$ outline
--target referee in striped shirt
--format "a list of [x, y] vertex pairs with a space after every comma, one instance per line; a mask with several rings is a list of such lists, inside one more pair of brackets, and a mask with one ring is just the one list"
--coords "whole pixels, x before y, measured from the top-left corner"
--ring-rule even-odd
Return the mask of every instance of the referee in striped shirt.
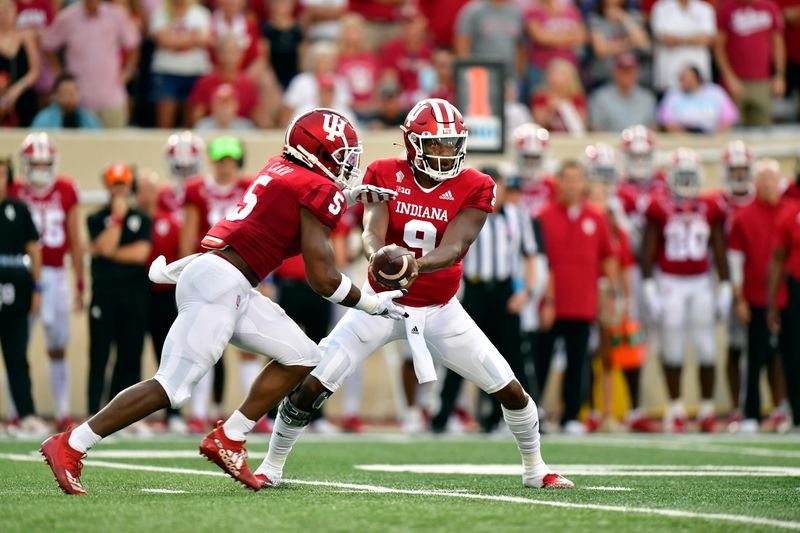
[[[520, 311], [531, 296], [536, 268], [534, 260], [537, 250], [532, 220], [525, 211], [510, 203], [505, 203], [505, 184], [495, 168], [483, 168], [483, 172], [493, 177], [497, 184], [495, 210], [488, 217], [484, 226], [463, 261], [463, 306], [467, 312], [509, 363], [517, 378], [525, 389], [529, 389], [521, 353]], [[462, 380], [458, 374], [448, 369], [441, 393], [441, 409], [431, 422], [431, 431], [442, 432], [455, 406]], [[503, 417], [500, 404], [488, 395], [482, 394], [480, 414], [488, 412], [486, 416], [479, 416], [482, 431], [491, 432]], [[485, 408], [484, 402], [491, 402], [490, 409]]]

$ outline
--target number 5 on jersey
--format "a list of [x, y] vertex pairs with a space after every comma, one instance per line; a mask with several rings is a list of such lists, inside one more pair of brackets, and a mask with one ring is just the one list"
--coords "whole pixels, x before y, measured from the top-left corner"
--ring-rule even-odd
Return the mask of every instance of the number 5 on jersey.
[[[255, 192], [257, 187], [265, 187], [271, 182], [273, 178], [267, 175], [260, 175], [252, 183], [235, 209], [224, 218], [230, 221], [238, 221], [247, 217], [253, 210], [257, 204], [258, 198]], [[340, 192], [336, 192], [328, 208], [329, 212], [334, 215], [338, 215], [342, 211], [345, 201], [344, 195]]]

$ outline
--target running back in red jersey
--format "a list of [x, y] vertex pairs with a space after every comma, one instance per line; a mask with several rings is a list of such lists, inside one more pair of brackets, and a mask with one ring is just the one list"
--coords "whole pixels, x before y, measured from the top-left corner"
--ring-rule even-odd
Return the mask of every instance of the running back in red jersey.
[[725, 215], [716, 203], [708, 198], [686, 199], [679, 199], [671, 195], [662, 195], [654, 197], [646, 212], [647, 220], [656, 224], [659, 229], [659, 234], [657, 258], [659, 267], [663, 273], [684, 276], [702, 274], [709, 270], [709, 247], [712, 226], [723, 222]]
[[186, 184], [184, 204], [194, 205], [199, 209], [201, 225], [199, 234], [203, 235], [213, 226], [222, 219], [236, 207], [238, 201], [251, 184], [250, 178], [241, 178], [229, 185], [223, 186], [217, 184], [211, 176], [192, 178]]
[[[385, 242], [406, 248], [420, 258], [438, 246], [450, 221], [461, 211], [468, 208], [476, 208], [491, 214], [495, 201], [495, 183], [490, 177], [472, 168], [463, 169], [458, 176], [441, 182], [431, 189], [424, 189], [416, 181], [413, 170], [406, 159], [380, 159], [368, 165], [362, 183], [396, 190], [399, 194], [396, 200], [388, 202], [389, 220]], [[420, 273], [406, 296], [395, 301], [414, 307], [420, 307], [445, 304], [453, 297], [458, 289], [462, 275], [462, 256], [458, 261], [449, 267], [434, 272]], [[370, 281], [373, 289], [377, 292], [387, 290]]]
[[60, 267], [64, 265], [64, 256], [69, 252], [69, 241], [67, 235], [67, 214], [79, 201], [78, 192], [74, 183], [71, 179], [59, 175], [51, 185], [42, 190], [25, 183], [15, 181], [9, 191], [9, 196], [16, 198], [26, 203], [30, 210], [33, 219], [40, 236], [40, 244], [42, 248], [42, 265], [47, 266]]
[[203, 247], [211, 250], [220, 249], [230, 246], [242, 257], [259, 278], [263, 279], [286, 259], [300, 253], [300, 229], [301, 225], [300, 208], [304, 207], [333, 231], [346, 209], [345, 198], [338, 186], [331, 180], [281, 156], [277, 156], [269, 160], [233, 210], [209, 230], [202, 242]]

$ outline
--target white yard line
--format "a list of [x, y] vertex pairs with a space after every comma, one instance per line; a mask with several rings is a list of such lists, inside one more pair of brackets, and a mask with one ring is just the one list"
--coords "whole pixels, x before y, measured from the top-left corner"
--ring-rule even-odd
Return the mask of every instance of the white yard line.
[[[384, 494], [399, 494], [454, 498], [512, 503], [570, 509], [577, 509], [638, 514], [721, 522], [731, 522], [740, 524], [768, 526], [791, 530], [800, 530], [800, 521], [779, 520], [761, 517], [720, 513], [705, 513], [674, 509], [665, 509], [641, 507], [634, 507], [541, 500], [511, 496], [490, 495], [449, 491], [412, 489], [401, 489], [373, 485], [304, 480], [284, 480], [288, 483], [293, 484], [328, 487]], [[219, 477], [226, 474], [217, 471], [118, 463], [102, 461], [86, 461], [89, 467], [101, 467], [133, 471], [162, 472], [160, 473], [199, 475]], [[13, 461], [39, 462], [43, 460], [32, 455], [0, 453], [0, 458]]]
[[164, 489], [158, 488], [142, 488], [141, 492], [149, 493], [164, 494], [186, 494], [190, 492], [183, 490]]
[[632, 488], [624, 487], [600, 486], [590, 486], [586, 487], [582, 487], [588, 490], [604, 491], [619, 492], [623, 492], [632, 491]]

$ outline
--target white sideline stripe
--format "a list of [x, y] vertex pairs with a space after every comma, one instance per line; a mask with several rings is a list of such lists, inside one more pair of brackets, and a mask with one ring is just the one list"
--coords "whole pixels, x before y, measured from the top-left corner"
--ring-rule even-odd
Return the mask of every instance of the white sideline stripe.
[[[400, 489], [371, 485], [290, 479], [283, 482], [302, 485], [319, 486], [387, 494], [421, 495], [514, 503], [573, 509], [581, 509], [651, 515], [679, 518], [691, 518], [701, 520], [731, 522], [752, 525], [761, 525], [793, 530], [800, 530], [800, 522], [722, 513], [704, 513], [673, 509], [665, 509], [576, 503], [545, 500], [539, 500], [510, 496], [491, 495], [435, 490]], [[226, 476], [223, 472], [215, 471], [118, 463], [99, 461], [86, 461], [92, 466], [127, 470], [198, 475], [221, 477]], [[39, 462], [44, 460], [31, 455], [16, 454], [0, 454], [0, 458], [15, 461]]]
[[166, 494], [187, 494], [189, 491], [181, 490], [166, 489], [156, 488], [144, 488], [140, 490], [147, 493]]
[[[665, 476], [682, 477], [718, 477], [722, 476], [751, 477], [800, 477], [800, 468], [790, 467], [769, 467], [755, 466], [751, 467], [710, 465], [691, 466], [683, 465], [648, 465], [570, 464], [568, 465], [550, 465], [551, 469], [563, 475], [597, 475], [639, 477]], [[354, 467], [361, 470], [400, 473], [433, 474], [500, 475], [522, 475], [522, 466], [518, 464], [361, 464]]]
[[588, 487], [583, 487], [588, 490], [607, 491], [617, 491], [621, 492], [632, 491], [632, 488], [624, 487], [600, 486], [592, 486]]

